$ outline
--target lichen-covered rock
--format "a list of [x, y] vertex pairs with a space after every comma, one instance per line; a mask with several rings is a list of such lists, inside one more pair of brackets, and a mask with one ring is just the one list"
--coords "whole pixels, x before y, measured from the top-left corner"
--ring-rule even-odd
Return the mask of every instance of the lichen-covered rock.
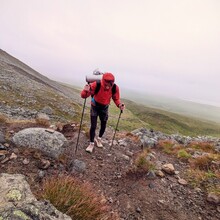
[[2, 173], [0, 176], [0, 220], [6, 219], [21, 220], [71, 220], [70, 217], [60, 212], [51, 204], [47, 201], [39, 201], [34, 197], [26, 180], [24, 175], [18, 174], [6, 174]]

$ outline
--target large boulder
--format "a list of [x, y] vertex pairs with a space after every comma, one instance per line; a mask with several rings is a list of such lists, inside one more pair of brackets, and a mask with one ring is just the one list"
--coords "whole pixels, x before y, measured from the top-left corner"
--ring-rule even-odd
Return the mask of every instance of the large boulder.
[[42, 128], [29, 128], [22, 130], [17, 133], [13, 136], [12, 140], [17, 147], [31, 147], [39, 149], [47, 153], [51, 156], [57, 158], [63, 151], [67, 145], [68, 142], [64, 135], [59, 132], [48, 129]]
[[52, 204], [47, 201], [39, 201], [34, 197], [26, 180], [24, 175], [18, 174], [10, 174], [2, 173], [0, 176], [0, 220], [6, 219], [21, 220], [44, 220], [42, 219], [49, 220], [71, 220], [70, 217], [58, 211]]

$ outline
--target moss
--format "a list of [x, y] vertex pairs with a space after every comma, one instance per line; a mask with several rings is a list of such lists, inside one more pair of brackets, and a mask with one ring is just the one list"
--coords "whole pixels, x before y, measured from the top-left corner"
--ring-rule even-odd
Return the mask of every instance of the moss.
[[21, 192], [19, 192], [21, 191], [17, 189], [13, 189], [9, 191], [7, 195], [7, 196], [9, 200], [17, 201], [21, 200], [22, 196]]
[[19, 210], [15, 210], [13, 213], [13, 215], [17, 216], [23, 219], [24, 220], [30, 220], [30, 218], [23, 212]]
[[191, 155], [188, 153], [183, 149], [182, 149], [180, 150], [179, 150], [177, 154], [178, 156], [178, 158], [182, 158], [186, 159], [191, 158]]

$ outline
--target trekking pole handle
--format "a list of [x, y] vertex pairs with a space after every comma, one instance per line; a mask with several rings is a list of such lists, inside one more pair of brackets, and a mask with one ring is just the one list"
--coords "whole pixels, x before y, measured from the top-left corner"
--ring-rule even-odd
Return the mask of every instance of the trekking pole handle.
[[[123, 102], [121, 105], [122, 106], [124, 106]], [[119, 110], [121, 111], [122, 114], [123, 112], [123, 110]]]

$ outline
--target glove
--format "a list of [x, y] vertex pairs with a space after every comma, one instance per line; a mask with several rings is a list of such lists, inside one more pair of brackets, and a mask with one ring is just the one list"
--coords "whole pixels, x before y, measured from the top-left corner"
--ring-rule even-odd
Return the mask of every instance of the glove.
[[125, 108], [125, 104], [124, 103], [120, 103], [118, 107], [119, 107], [122, 112]]
[[84, 90], [87, 92], [91, 91], [90, 90], [90, 85], [86, 84], [84, 87]]

